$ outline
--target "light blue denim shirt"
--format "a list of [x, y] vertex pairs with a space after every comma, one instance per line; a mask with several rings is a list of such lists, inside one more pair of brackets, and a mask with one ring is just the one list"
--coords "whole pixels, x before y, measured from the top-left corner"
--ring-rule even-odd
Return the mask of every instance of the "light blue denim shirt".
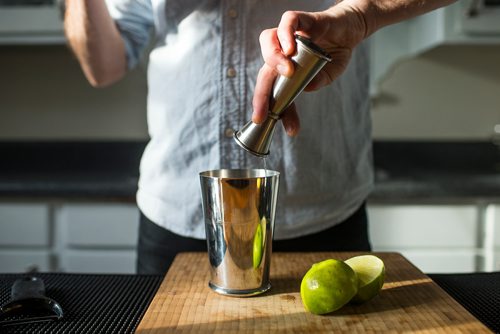
[[[241, 128], [251, 117], [253, 93], [257, 74], [263, 63], [259, 43], [259, 35], [262, 30], [276, 26], [285, 10], [319, 11], [330, 7], [334, 1], [306, 0], [107, 0], [108, 7], [122, 34], [126, 46], [129, 68], [135, 66], [150, 41], [154, 46], [149, 55], [147, 114], [150, 140], [142, 158], [137, 202], [143, 213], [154, 222], [178, 234], [198, 238], [205, 238], [198, 173], [202, 171], [221, 168], [262, 168], [263, 164], [236, 145], [232, 137], [233, 130]], [[368, 96], [368, 47], [364, 42], [355, 51], [349, 66], [343, 75], [331, 85], [313, 93], [301, 93], [296, 102], [302, 126], [298, 136], [290, 139], [279, 125], [274, 136], [267, 167], [281, 172], [278, 204], [275, 226], [275, 239], [294, 237], [316, 232], [334, 225], [351, 215], [367, 197], [373, 185], [371, 142], [371, 125]]]

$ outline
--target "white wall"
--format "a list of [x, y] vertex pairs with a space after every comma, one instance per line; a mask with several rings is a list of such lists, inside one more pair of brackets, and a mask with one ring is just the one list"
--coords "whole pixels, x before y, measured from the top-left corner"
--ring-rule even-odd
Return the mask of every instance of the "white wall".
[[416, 57], [398, 62], [378, 85], [379, 93], [373, 100], [373, 115], [374, 137], [378, 139], [427, 139], [450, 140], [489, 140], [494, 133], [495, 125], [500, 124], [500, 45], [489, 46], [471, 45], [465, 46], [441, 46]]
[[[144, 65], [129, 74], [125, 80], [110, 88], [100, 89], [92, 88], [85, 80], [77, 62], [65, 46], [0, 46], [0, 140], [13, 139], [51, 139], [59, 140], [74, 139], [95, 140], [147, 139], [145, 104], [147, 88]], [[495, 124], [500, 124], [500, 45], [494, 46], [443, 46], [411, 59], [404, 60], [394, 66], [378, 87], [380, 94], [373, 99], [374, 137], [378, 139], [409, 139], [484, 140], [491, 137]]]
[[78, 140], [105, 139], [147, 139], [145, 104], [147, 87], [144, 66], [131, 72], [125, 80], [114, 86], [102, 89], [96, 89], [90, 86], [84, 77], [76, 60], [66, 46], [0, 46], [0, 140], [11, 139], [43, 139], [56, 140], [73, 139]]

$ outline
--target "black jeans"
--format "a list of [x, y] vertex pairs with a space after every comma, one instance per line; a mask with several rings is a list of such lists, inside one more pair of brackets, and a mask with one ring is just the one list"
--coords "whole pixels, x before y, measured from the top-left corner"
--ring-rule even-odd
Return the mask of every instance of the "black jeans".
[[[296, 252], [319, 251], [370, 251], [371, 247], [368, 232], [368, 220], [364, 203], [356, 212], [343, 222], [321, 232], [297, 238], [282, 240], [274, 240], [272, 246], [273, 252]], [[206, 240], [202, 240], [180, 236], [165, 229], [152, 222], [141, 213], [140, 219], [138, 248], [137, 269], [138, 274], [165, 274], [177, 253], [187, 251], [207, 251]]]

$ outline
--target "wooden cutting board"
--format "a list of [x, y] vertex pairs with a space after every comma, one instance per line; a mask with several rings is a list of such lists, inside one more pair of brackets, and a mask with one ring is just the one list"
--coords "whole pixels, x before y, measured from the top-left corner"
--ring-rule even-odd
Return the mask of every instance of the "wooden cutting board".
[[209, 278], [208, 255], [204, 253], [182, 253], [177, 256], [146, 313], [139, 325], [136, 333], [168, 333], [172, 332], [195, 333], [215, 332], [234, 333], [274, 333], [279, 332], [310, 333], [371, 333], [375, 332], [390, 333], [490, 333], [489, 329], [482, 324], [430, 279], [401, 255], [396, 253], [374, 253], [384, 260], [386, 268], [386, 280], [380, 295], [362, 305], [348, 305], [333, 313], [321, 316], [308, 313], [302, 305], [300, 294], [301, 279], [313, 263], [330, 258], [345, 259], [361, 253], [276, 253], [272, 254], [271, 273], [271, 290], [259, 296], [244, 298], [221, 296], [211, 290], [207, 285]]

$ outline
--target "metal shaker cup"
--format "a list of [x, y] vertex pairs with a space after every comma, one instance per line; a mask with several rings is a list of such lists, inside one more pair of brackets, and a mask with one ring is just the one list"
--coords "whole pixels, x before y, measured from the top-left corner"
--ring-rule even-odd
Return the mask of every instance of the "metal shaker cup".
[[261, 169], [222, 169], [200, 172], [200, 179], [205, 226], [210, 266], [210, 276], [209, 287], [218, 293], [225, 295], [238, 296], [249, 296], [262, 293], [271, 288], [269, 277], [275, 214], [279, 181], [279, 172]]

